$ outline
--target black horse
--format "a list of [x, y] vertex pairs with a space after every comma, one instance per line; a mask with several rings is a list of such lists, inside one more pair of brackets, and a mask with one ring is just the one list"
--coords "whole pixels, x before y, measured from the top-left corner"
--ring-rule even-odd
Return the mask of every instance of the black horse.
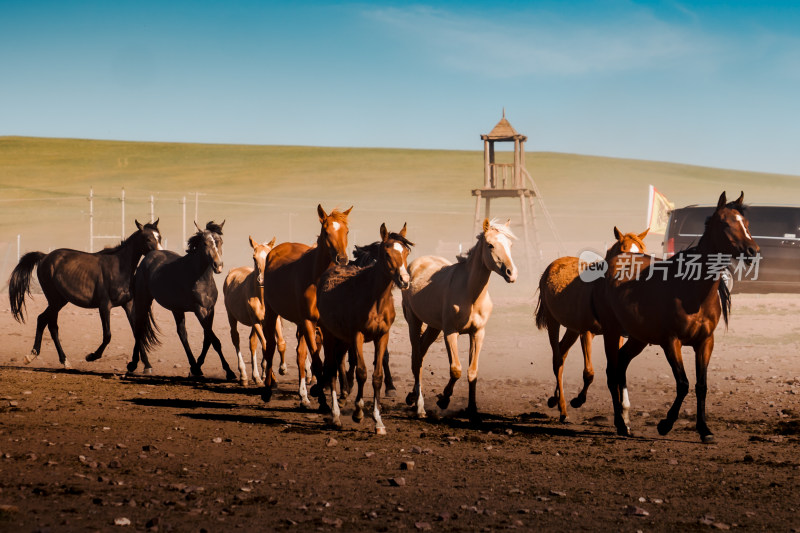
[[96, 351], [86, 356], [87, 362], [100, 359], [111, 338], [110, 327], [110, 312], [113, 307], [122, 306], [132, 326], [132, 285], [135, 269], [142, 256], [153, 250], [161, 250], [161, 239], [157, 221], [143, 225], [136, 221], [137, 231], [117, 246], [94, 253], [90, 253], [69, 249], [57, 249], [48, 254], [33, 252], [25, 254], [14, 269], [9, 280], [9, 298], [13, 316], [19, 322], [24, 322], [25, 295], [30, 293], [30, 279], [33, 268], [38, 265], [37, 277], [49, 305], [39, 316], [33, 350], [24, 358], [27, 365], [40, 354], [43, 330], [48, 326], [61, 363], [67, 368], [71, 366], [62, 348], [58, 334], [58, 313], [68, 302], [80, 307], [99, 309], [103, 332], [103, 341]]
[[[147, 255], [137, 270], [134, 281], [134, 330], [135, 344], [131, 362], [126, 366], [129, 372], [135, 372], [141, 356], [145, 373], [152, 373], [147, 352], [160, 343], [157, 336], [158, 330], [153, 318], [152, 303], [154, 298], [160, 305], [173, 312], [178, 334], [189, 361], [191, 374], [195, 376], [202, 376], [202, 368], [209, 346], [213, 346], [219, 355], [227, 380], [237, 379], [223, 356], [220, 342], [212, 330], [214, 309], [218, 294], [213, 274], [222, 272], [222, 228], [225, 223], [216, 224], [212, 221], [207, 224], [205, 230], [200, 229], [195, 222], [198, 232], [189, 239], [187, 254], [182, 256], [170, 251], [158, 251]], [[204, 330], [203, 348], [199, 357], [196, 361], [188, 343], [185, 321], [185, 312], [194, 312]]]

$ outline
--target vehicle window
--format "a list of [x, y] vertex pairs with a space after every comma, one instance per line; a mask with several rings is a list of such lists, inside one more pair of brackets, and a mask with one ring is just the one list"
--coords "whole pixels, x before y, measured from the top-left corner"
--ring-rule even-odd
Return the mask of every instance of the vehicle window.
[[678, 231], [678, 235], [685, 236], [699, 236], [703, 234], [705, 227], [705, 222], [709, 215], [713, 212], [713, 208], [687, 208], [685, 209], [676, 210], [675, 215]]
[[753, 237], [786, 238], [796, 238], [800, 237], [800, 229], [798, 229], [798, 214], [800, 210], [789, 207], [759, 207], [755, 206], [747, 210], [746, 215], [750, 223], [750, 231]]

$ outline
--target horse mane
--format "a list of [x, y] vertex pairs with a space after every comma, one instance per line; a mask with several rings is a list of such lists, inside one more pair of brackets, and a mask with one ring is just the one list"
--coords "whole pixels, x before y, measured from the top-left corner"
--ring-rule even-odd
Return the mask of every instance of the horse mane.
[[349, 264], [345, 266], [337, 266], [329, 269], [326, 273], [322, 286], [322, 291], [328, 291], [356, 277], [365, 271], [375, 266], [374, 262], [364, 266]]
[[[97, 254], [106, 255], [110, 255], [115, 253], [121, 250], [130, 240], [132, 236], [125, 239], [123, 239], [118, 245], [114, 246], [108, 246], [101, 250], [97, 252]], [[157, 231], [157, 226], [150, 223], [146, 223], [143, 227]]]
[[[351, 265], [362, 266], [360, 267], [367, 266], [377, 261], [382, 241], [376, 241], [370, 244], [361, 246], [355, 244], [354, 254], [354, 258], [350, 263]], [[388, 240], [394, 240], [399, 242], [408, 248], [414, 247], [414, 243], [397, 233], [388, 233]]]
[[[488, 229], [493, 229], [510, 239], [515, 240], [517, 239], [516, 235], [511, 231], [509, 227], [504, 224], [499, 223], [499, 219], [494, 218], [489, 222], [490, 228]], [[458, 263], [466, 262], [477, 248], [481, 241], [485, 239], [485, 232], [481, 232], [476, 237], [477, 243], [466, 252], [458, 255], [456, 257]]]
[[187, 253], [194, 252], [204, 246], [204, 236], [205, 231], [211, 232], [216, 233], [221, 236], [222, 234], [222, 226], [211, 221], [206, 224], [206, 230], [202, 231], [198, 230], [193, 236], [189, 238], [187, 244], [188, 244]]
[[222, 229], [222, 225], [218, 224], [217, 224], [213, 221], [211, 221], [206, 224], [206, 231], [216, 233], [221, 236], [222, 235], [223, 235]]
[[336, 222], [346, 223], [348, 219], [348, 215], [345, 214], [336, 207], [328, 216], [332, 218]]

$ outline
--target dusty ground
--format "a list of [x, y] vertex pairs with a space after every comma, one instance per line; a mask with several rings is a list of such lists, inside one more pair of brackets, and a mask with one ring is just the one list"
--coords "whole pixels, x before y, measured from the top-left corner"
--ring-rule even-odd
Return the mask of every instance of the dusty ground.
[[[605, 363], [600, 340], [595, 343], [596, 380], [583, 409], [571, 409], [571, 423], [561, 424], [546, 402], [553, 385], [546, 335], [533, 329], [533, 292], [524, 286], [506, 287], [493, 280], [496, 306], [482, 354], [478, 401], [486, 422], [471, 428], [458, 411], [466, 406], [466, 378], [458, 384], [450, 410], [438, 414], [434, 400], [447, 378], [447, 365], [441, 340], [435, 344], [425, 361], [423, 386], [431, 418], [416, 421], [401, 400], [410, 389], [409, 348], [404, 320], [397, 318], [390, 346], [399, 395], [383, 403], [387, 436], [374, 436], [369, 417], [358, 426], [346, 417], [344, 431], [330, 430], [321, 415], [300, 410], [295, 392], [296, 366], [290, 356], [290, 375], [282, 378], [272, 403], [264, 405], [256, 389], [225, 382], [215, 354], [206, 361], [207, 381], [186, 380], [188, 368], [168, 314], [157, 310], [165, 344], [152, 354], [156, 374], [129, 378], [122, 373], [131, 351], [131, 336], [120, 310], [112, 315], [113, 340], [101, 362], [85, 363], [82, 358], [100, 342], [98, 313], [69, 306], [61, 314], [62, 342], [76, 370], [62, 372], [47, 332], [42, 355], [27, 367], [21, 361], [32, 345], [36, 315], [44, 308], [41, 294], [29, 302], [28, 322], [21, 326], [12, 320], [4, 293], [0, 315], [0, 531], [106, 531], [129, 522], [128, 529], [159, 531], [282, 530], [493, 530], [498, 529], [660, 531], [726, 529], [798, 531], [800, 502], [800, 344], [800, 295], [735, 295], [730, 330], [719, 329], [710, 372], [709, 420], [718, 443], [702, 446], [693, 427], [694, 394], [688, 395], [681, 420], [667, 437], [658, 436], [655, 425], [673, 398], [674, 383], [663, 355], [649, 347], [632, 365], [629, 379], [635, 438], [616, 438], [610, 420], [611, 404], [604, 378]], [[573, 350], [565, 374], [570, 399], [579, 388], [581, 359]], [[215, 328], [231, 365], [234, 356], [220, 305]], [[693, 383], [693, 357], [687, 349], [684, 356]], [[190, 320], [196, 346], [199, 328]]]

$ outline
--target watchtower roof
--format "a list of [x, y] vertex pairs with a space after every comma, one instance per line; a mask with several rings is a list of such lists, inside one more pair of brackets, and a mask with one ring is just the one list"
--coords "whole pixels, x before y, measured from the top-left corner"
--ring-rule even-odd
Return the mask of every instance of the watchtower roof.
[[515, 140], [526, 141], [527, 137], [516, 132], [516, 131], [507, 119], [506, 120], [504, 109], [503, 111], [503, 115], [500, 121], [495, 126], [490, 133], [481, 135], [481, 140], [502, 141], [513, 141]]

